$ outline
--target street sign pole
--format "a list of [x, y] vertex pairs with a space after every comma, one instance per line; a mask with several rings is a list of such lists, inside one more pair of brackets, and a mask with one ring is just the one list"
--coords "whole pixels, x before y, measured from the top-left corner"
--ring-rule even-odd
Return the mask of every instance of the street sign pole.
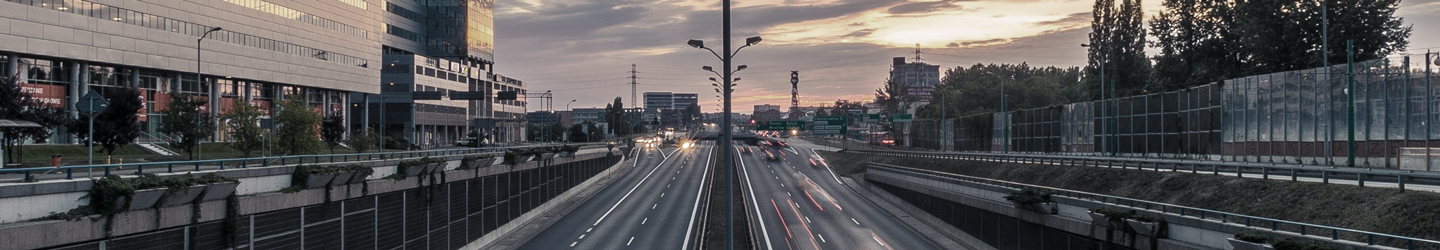
[[88, 120], [89, 129], [87, 136], [87, 165], [93, 165], [93, 145], [95, 140], [94, 135], [94, 120], [99, 113], [108, 107], [108, 102], [101, 97], [98, 93], [91, 91], [81, 97], [86, 102], [82, 106], [78, 101], [75, 106], [78, 112], [85, 113], [90, 119]]

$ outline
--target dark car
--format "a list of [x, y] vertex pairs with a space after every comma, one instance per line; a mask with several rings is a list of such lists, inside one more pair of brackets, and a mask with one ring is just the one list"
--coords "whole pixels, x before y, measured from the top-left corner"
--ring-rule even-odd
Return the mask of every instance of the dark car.
[[465, 139], [458, 140], [456, 141], [455, 146], [460, 147], [478, 147], [479, 145], [477, 138], [463, 138]]

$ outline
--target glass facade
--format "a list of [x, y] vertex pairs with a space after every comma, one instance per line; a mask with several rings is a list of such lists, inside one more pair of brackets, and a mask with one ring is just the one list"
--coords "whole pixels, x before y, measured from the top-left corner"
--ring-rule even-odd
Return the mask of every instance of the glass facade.
[[[7, 1], [22, 4], [100, 19], [108, 20], [155, 29], [166, 30], [173, 32], [199, 37], [212, 28], [211, 27], [135, 11], [82, 0], [5, 0]], [[319, 60], [360, 67], [368, 67], [367, 60], [354, 56], [346, 55], [256, 36], [227, 30], [215, 31], [208, 37], [214, 40], [305, 57], [311, 57]]]
[[493, 61], [494, 49], [494, 0], [470, 0], [467, 9], [468, 13], [467, 24], [468, 22], [467, 42], [469, 50], [469, 56], [473, 58], [478, 58], [487, 61]]
[[[223, 1], [270, 14], [310, 24], [361, 38], [367, 38], [367, 33], [365, 30], [336, 21], [299, 11], [275, 4], [260, 0], [223, 0]], [[357, 0], [353, 0], [360, 2], [360, 6], [364, 6], [363, 1]], [[341, 0], [343, 2], [347, 2], [352, 0]]]

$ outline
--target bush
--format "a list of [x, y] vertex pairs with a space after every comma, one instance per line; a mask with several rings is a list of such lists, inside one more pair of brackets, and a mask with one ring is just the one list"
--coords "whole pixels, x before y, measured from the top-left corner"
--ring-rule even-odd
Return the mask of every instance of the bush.
[[[123, 179], [116, 175], [108, 175], [95, 181], [87, 195], [90, 199], [90, 203], [88, 206], [92, 207], [94, 212], [100, 214], [113, 214], [124, 211], [129, 205], [130, 201], [129, 197], [133, 197], [136, 190], [135, 184], [131, 181]], [[122, 204], [116, 204], [108, 202], [120, 197], [126, 197], [126, 201]]]
[[1040, 191], [1029, 189], [1024, 190], [1014, 191], [1004, 197], [1005, 199], [1024, 205], [1035, 204], [1045, 202], [1051, 202], [1051, 193], [1044, 191]]
[[1244, 232], [1236, 233], [1234, 236], [1235, 239], [1247, 242], [1263, 244], [1269, 242], [1269, 238], [1264, 235], [1255, 232], [1251, 232], [1247, 231], [1248, 232]]
[[1284, 239], [1277, 242], [1272, 245], [1277, 250], [1335, 250], [1335, 248], [1310, 242], [1303, 242], [1295, 240], [1289, 239]]

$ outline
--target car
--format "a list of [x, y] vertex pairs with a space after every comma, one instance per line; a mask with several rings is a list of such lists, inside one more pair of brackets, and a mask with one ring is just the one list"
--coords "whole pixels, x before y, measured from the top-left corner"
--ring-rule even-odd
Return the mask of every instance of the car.
[[460, 147], [475, 147], [478, 145], [477, 141], [479, 141], [475, 138], [463, 138], [465, 139], [458, 140], [455, 142], [455, 146]]
[[771, 161], [777, 161], [779, 160], [779, 156], [769, 150], [764, 150], [766, 160]]

